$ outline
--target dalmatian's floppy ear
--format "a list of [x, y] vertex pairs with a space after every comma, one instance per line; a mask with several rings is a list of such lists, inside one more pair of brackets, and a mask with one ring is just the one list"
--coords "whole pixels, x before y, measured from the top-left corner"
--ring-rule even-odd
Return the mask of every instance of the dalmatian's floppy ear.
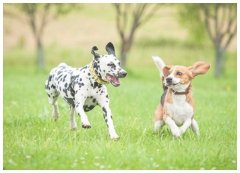
[[115, 56], [115, 50], [113, 45], [110, 41], [106, 46], [106, 50], [110, 56], [110, 54], [111, 54]]
[[97, 51], [98, 49], [95, 45], [93, 48], [92, 46], [92, 51], [90, 52], [94, 55], [94, 59], [100, 58], [100, 55], [94, 51]]

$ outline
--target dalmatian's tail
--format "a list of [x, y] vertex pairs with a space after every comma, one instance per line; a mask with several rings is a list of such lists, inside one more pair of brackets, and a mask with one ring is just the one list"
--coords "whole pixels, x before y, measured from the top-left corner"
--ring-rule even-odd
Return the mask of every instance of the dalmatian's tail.
[[69, 66], [65, 63], [61, 63], [57, 66], [64, 67]]
[[152, 58], [155, 63], [155, 64], [157, 67], [160, 73], [160, 76], [163, 77], [163, 71], [162, 71], [165, 65], [164, 61], [159, 57], [157, 56], [152, 56]]

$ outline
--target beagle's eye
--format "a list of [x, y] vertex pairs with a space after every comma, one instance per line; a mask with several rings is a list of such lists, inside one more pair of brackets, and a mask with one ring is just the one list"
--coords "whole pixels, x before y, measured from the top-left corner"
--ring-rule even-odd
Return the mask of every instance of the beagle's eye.
[[176, 75], [181, 76], [182, 76], [182, 73], [181, 72], [177, 72]]

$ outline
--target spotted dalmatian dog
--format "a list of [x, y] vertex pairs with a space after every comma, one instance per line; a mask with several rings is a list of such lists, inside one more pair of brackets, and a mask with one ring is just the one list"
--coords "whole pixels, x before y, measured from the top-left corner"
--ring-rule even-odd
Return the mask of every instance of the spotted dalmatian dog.
[[104, 55], [100, 55], [95, 52], [99, 49], [95, 46], [93, 47], [91, 52], [94, 57], [93, 61], [89, 64], [82, 68], [74, 68], [64, 63], [59, 64], [58, 66], [52, 69], [48, 78], [45, 84], [45, 88], [49, 99], [49, 103], [53, 106], [53, 119], [57, 120], [59, 116], [58, 106], [56, 101], [59, 95], [70, 105], [70, 125], [71, 129], [77, 129], [77, 124], [75, 120], [75, 112], [80, 116], [83, 128], [91, 128], [91, 126], [87, 116], [85, 112], [92, 110], [98, 104], [102, 109], [105, 121], [107, 125], [109, 133], [111, 139], [118, 139], [119, 137], [115, 130], [112, 118], [111, 108], [110, 110], [109, 105], [109, 99], [107, 91], [106, 84], [110, 83], [117, 88], [120, 84], [119, 78], [124, 78], [128, 73], [120, 67], [120, 63], [115, 54], [115, 50], [113, 45], [110, 41], [106, 46], [106, 50], [108, 54]]

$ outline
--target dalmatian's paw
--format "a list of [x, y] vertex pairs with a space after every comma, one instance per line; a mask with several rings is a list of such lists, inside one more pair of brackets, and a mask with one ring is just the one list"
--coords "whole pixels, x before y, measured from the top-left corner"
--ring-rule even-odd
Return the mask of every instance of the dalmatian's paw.
[[82, 124], [82, 128], [88, 129], [92, 127], [91, 126], [90, 124]]
[[76, 131], [77, 129], [77, 127], [71, 127], [72, 132], [73, 131]]
[[55, 122], [59, 119], [59, 115], [58, 111], [53, 111], [52, 116], [52, 117]]
[[111, 135], [110, 138], [115, 141], [119, 140], [120, 138], [116, 133], [115, 135]]

